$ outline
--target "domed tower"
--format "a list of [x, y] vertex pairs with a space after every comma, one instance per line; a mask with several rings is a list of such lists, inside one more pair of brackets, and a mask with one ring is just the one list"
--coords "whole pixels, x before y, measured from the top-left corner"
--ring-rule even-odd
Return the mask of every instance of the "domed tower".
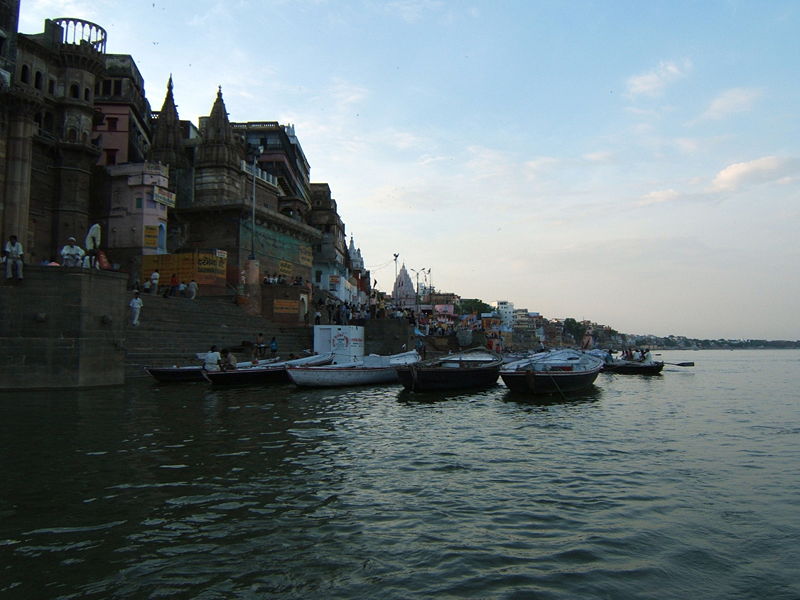
[[60, 18], [53, 21], [60, 30], [60, 39], [56, 45], [61, 65], [60, 82], [62, 95], [55, 114], [56, 133], [59, 140], [54, 150], [55, 154], [53, 167], [56, 178], [55, 185], [58, 192], [52, 215], [52, 246], [57, 247], [70, 236], [82, 237], [88, 226], [91, 172], [100, 155], [98, 143], [91, 138], [95, 118], [103, 119], [94, 106], [95, 81], [103, 77], [105, 67], [106, 31], [96, 24], [79, 19]]
[[102, 27], [82, 19], [62, 18], [46, 21], [43, 34], [16, 34], [14, 76], [11, 83], [6, 154], [6, 175], [4, 184], [3, 227], [7, 234], [14, 232], [22, 240], [29, 260], [53, 257], [56, 248], [69, 236], [82, 236], [87, 229], [90, 200], [91, 171], [100, 153], [97, 144], [91, 139], [96, 112], [93, 104], [96, 79], [103, 76], [106, 33]]

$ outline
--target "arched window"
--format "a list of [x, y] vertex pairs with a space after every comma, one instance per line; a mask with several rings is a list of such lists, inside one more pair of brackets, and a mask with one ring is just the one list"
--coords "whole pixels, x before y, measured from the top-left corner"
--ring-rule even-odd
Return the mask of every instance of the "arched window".
[[47, 112], [44, 117], [44, 127], [45, 131], [52, 133], [53, 129], [53, 113]]
[[70, 87], [70, 97], [75, 99], [79, 99], [80, 96], [79, 87], [77, 84], [73, 83]]
[[162, 254], [166, 254], [167, 251], [166, 246], [166, 226], [161, 222], [158, 227], [157, 253]]
[[91, 91], [87, 86], [84, 91], [84, 100], [88, 102], [89, 100], [90, 102], [91, 95]]
[[42, 88], [42, 74], [40, 71], [36, 71], [34, 81], [34, 85], [36, 89], [41, 90]]
[[73, 143], [77, 141], [77, 133], [76, 129], [70, 127], [67, 131], [67, 141]]
[[21, 69], [20, 75], [20, 79], [22, 83], [29, 83], [29, 82], [30, 74], [29, 76], [30, 71], [29, 67], [27, 65], [23, 65]]

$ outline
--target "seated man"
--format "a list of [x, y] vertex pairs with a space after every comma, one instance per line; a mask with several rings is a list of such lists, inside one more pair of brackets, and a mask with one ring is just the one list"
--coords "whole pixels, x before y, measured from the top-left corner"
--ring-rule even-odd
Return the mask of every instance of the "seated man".
[[222, 350], [221, 365], [223, 371], [234, 370], [237, 368], [237, 361], [235, 355], [227, 348]]

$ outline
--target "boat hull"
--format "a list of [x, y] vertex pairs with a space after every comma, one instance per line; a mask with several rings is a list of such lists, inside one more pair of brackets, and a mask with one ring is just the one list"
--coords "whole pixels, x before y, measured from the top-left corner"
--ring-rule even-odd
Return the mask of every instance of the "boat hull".
[[164, 383], [204, 382], [202, 366], [190, 366], [188, 367], [178, 367], [164, 368], [148, 367], [144, 369], [148, 374], [158, 381]]
[[397, 367], [396, 370], [401, 384], [409, 391], [439, 391], [489, 387], [497, 383], [501, 363], [489, 366], [458, 369], [450, 368], [429, 368], [412, 365]]
[[507, 387], [512, 391], [539, 394], [564, 393], [578, 391], [588, 388], [593, 384], [599, 373], [599, 369], [581, 372], [548, 372], [522, 371], [511, 373], [500, 373], [501, 378]]
[[645, 364], [632, 362], [615, 364], [611, 363], [605, 363], [603, 370], [606, 372], [622, 374], [630, 374], [653, 375], [660, 374], [664, 366], [664, 362], [657, 362]]
[[285, 367], [270, 368], [259, 369], [261, 368], [240, 369], [227, 371], [209, 371], [204, 373], [204, 378], [211, 383], [215, 385], [237, 385], [260, 384], [276, 384], [289, 382]]
[[287, 375], [292, 382], [301, 387], [338, 387], [390, 383], [398, 382], [398, 377], [394, 367], [381, 368], [357, 367], [346, 367], [339, 369], [332, 368], [318, 369], [297, 367], [287, 370]]
[[224, 385], [281, 384], [290, 382], [286, 368], [295, 365], [309, 365], [320, 366], [330, 364], [335, 356], [331, 353], [326, 355], [317, 355], [266, 365], [262, 367], [249, 367], [223, 371], [204, 371], [203, 376], [206, 381], [215, 385]]

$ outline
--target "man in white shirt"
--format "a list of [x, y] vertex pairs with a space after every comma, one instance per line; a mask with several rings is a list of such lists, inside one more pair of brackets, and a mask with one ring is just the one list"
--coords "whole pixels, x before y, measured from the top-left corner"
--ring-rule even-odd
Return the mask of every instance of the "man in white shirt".
[[210, 351], [206, 355], [204, 361], [203, 368], [207, 371], [219, 371], [221, 364], [221, 356], [217, 349], [216, 345], [212, 345]]
[[16, 235], [10, 235], [8, 240], [4, 246], [3, 253], [5, 260], [5, 269], [6, 279], [12, 279], [16, 269], [16, 279], [20, 282], [23, 278], [23, 249], [22, 245], [17, 239]]
[[133, 326], [139, 326], [139, 319], [142, 307], [143, 307], [143, 302], [138, 291], [134, 292], [134, 298], [130, 301], [129, 305], [131, 310], [131, 322]]
[[62, 265], [66, 267], [83, 267], [83, 258], [85, 254], [83, 249], [75, 244], [76, 240], [74, 237], [69, 237], [66, 245], [61, 249]]
[[151, 284], [151, 294], [158, 294], [158, 288], [160, 276], [158, 269], [155, 269], [151, 274], [150, 278]]

